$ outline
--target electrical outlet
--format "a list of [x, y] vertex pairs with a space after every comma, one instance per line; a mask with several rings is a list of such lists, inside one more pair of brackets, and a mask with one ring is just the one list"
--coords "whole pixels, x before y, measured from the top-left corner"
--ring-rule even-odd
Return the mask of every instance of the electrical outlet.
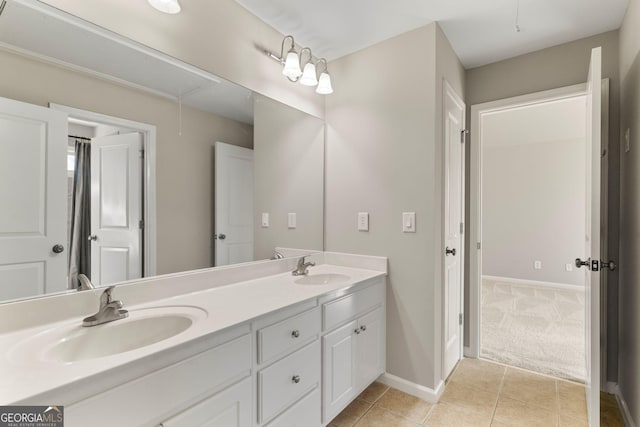
[[539, 270], [543, 269], [542, 268], [542, 261], [538, 260], [534, 261], [534, 269]]
[[359, 212], [358, 215], [358, 220], [357, 229], [360, 231], [369, 231], [369, 214], [366, 212]]

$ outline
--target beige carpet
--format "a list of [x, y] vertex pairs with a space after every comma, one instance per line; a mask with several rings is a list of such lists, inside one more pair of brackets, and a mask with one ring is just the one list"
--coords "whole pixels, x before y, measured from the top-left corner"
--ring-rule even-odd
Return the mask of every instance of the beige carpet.
[[566, 290], [536, 285], [518, 284], [483, 278], [482, 295], [481, 357], [503, 363], [562, 378], [584, 381], [585, 373], [585, 346], [584, 309], [585, 305], [584, 292], [580, 290]]

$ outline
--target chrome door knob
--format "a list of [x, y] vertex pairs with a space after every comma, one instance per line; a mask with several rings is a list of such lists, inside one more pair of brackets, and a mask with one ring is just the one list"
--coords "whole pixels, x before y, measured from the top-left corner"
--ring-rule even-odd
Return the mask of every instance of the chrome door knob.
[[226, 239], [226, 235], [224, 234], [214, 234], [214, 240], [220, 239], [218, 240], [224, 240]]
[[52, 247], [53, 254], [54, 253], [58, 254], [63, 252], [64, 250], [64, 246], [61, 244], [57, 244]]
[[89, 237], [88, 235], [88, 240], [91, 241], [97, 241], [97, 235], [90, 235]]
[[456, 250], [455, 248], [451, 249], [448, 247], [446, 247], [445, 250], [445, 254], [447, 257], [450, 253], [453, 256], [457, 255], [456, 254]]
[[588, 259], [584, 261], [583, 262], [580, 258], [576, 258], [575, 261], [575, 266], [578, 268], [580, 268], [584, 266], [589, 267], [591, 263], [591, 261], [592, 260]]
[[606, 268], [612, 271], [616, 270], [617, 266], [617, 264], [613, 261], [609, 260], [611, 261], [600, 261], [601, 268], [604, 269]]

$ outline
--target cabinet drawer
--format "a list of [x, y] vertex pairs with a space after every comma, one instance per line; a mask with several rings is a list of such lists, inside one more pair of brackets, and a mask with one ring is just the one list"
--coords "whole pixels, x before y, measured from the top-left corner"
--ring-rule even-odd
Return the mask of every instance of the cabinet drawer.
[[210, 397], [175, 416], [162, 422], [159, 426], [166, 427], [190, 427], [195, 426], [228, 427], [249, 427], [251, 424], [251, 381], [249, 377], [242, 381]]
[[293, 351], [319, 336], [321, 319], [319, 308], [315, 308], [270, 326], [263, 328], [258, 331], [258, 363], [262, 363], [271, 360], [280, 355], [285, 355]]
[[319, 387], [321, 367], [320, 342], [317, 340], [312, 343], [259, 372], [258, 373], [258, 410], [260, 423], [268, 421], [311, 390]]
[[[82, 426], [112, 426], [145, 425], [153, 421], [157, 422], [182, 408], [190, 401], [250, 375], [251, 369], [251, 350], [250, 333], [234, 340], [218, 346], [178, 363], [126, 383], [65, 408], [65, 419], [67, 427]], [[105, 408], [113, 408], [108, 417], [95, 416], [104, 413]]]
[[382, 303], [385, 297], [385, 290], [384, 283], [380, 283], [330, 302], [323, 304], [323, 330], [328, 331], [348, 321], [358, 315]]
[[321, 409], [321, 396], [319, 388], [317, 388], [302, 399], [266, 426], [267, 427], [315, 427], [321, 425], [320, 417]]

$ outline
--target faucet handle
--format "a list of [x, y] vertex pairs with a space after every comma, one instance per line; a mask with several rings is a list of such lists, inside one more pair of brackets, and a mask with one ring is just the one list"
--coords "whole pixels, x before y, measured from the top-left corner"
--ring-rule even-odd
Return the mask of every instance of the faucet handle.
[[112, 302], [111, 295], [112, 292], [115, 287], [116, 286], [111, 286], [107, 288], [106, 288], [100, 297], [100, 302], [101, 306], [105, 306], [110, 303]]

